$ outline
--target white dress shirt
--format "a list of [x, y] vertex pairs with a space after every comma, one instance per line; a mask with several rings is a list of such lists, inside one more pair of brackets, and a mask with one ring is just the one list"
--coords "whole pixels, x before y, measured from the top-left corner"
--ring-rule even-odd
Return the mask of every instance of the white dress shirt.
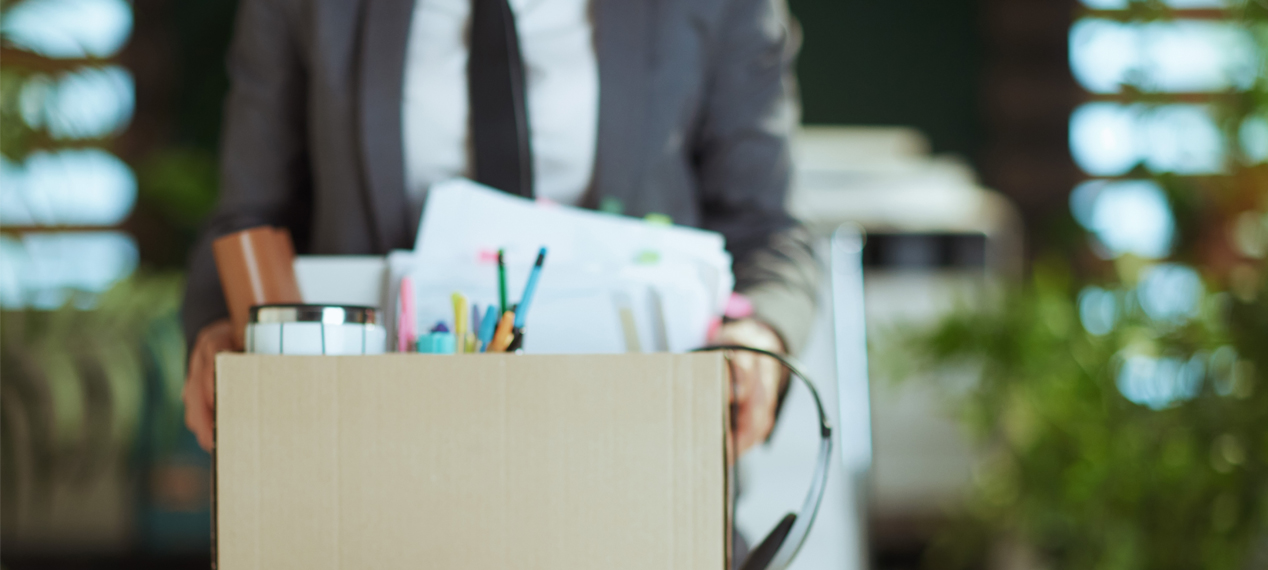
[[[598, 72], [588, 0], [508, 0], [515, 15], [524, 66], [529, 129], [533, 158], [534, 187], [536, 196], [560, 203], [576, 204], [589, 186], [594, 166], [599, 90]], [[406, 52], [402, 106], [402, 123], [406, 192], [416, 212], [432, 183], [459, 176], [471, 176], [471, 147], [467, 77], [468, 37], [472, 0], [416, 0]]]

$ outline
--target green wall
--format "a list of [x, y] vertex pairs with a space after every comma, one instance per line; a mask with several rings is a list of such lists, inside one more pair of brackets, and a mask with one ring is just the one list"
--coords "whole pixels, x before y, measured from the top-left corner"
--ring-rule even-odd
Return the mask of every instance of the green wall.
[[970, 0], [789, 0], [790, 6], [801, 25], [804, 37], [798, 69], [804, 107], [804, 122], [814, 124], [903, 125], [916, 127], [930, 137], [935, 152], [954, 152], [973, 159], [982, 138], [977, 109], [980, 72], [978, 2]]

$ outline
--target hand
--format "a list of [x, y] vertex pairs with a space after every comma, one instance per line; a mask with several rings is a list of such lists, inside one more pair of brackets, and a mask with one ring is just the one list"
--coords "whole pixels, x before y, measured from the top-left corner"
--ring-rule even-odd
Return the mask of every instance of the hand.
[[208, 325], [201, 330], [197, 338], [191, 355], [187, 378], [182, 397], [185, 404], [185, 419], [187, 427], [196, 435], [199, 444], [204, 450], [211, 451], [214, 445], [215, 374], [214, 367], [216, 353], [235, 350], [231, 322], [227, 319], [221, 319]]
[[[729, 454], [734, 460], [767, 438], [774, 426], [776, 408], [781, 386], [785, 376], [782, 366], [776, 359], [749, 352], [733, 351], [729, 356], [734, 377], [728, 386], [729, 398], [733, 406], [733, 439], [739, 453]], [[719, 345], [743, 345], [779, 353], [785, 352], [782, 340], [770, 327], [754, 319], [744, 319], [723, 325], [714, 336], [711, 343]]]

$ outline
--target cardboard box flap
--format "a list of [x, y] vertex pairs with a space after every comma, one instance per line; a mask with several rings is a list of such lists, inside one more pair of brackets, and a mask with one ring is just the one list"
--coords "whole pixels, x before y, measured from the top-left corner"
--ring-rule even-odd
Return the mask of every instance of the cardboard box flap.
[[222, 355], [217, 360], [217, 557], [220, 570], [299, 568], [497, 568], [722, 569], [727, 541], [724, 441], [725, 396], [722, 357], [710, 355], [523, 356], [503, 355], [440, 356], [408, 355], [333, 357]]

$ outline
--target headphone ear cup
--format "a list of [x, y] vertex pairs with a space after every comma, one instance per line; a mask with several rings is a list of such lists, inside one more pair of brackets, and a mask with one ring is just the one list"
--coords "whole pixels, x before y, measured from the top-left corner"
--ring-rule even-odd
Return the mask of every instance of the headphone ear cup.
[[765, 570], [772, 560], [787, 537], [797, 517], [796, 513], [788, 513], [748, 556], [740, 567], [740, 570]]

